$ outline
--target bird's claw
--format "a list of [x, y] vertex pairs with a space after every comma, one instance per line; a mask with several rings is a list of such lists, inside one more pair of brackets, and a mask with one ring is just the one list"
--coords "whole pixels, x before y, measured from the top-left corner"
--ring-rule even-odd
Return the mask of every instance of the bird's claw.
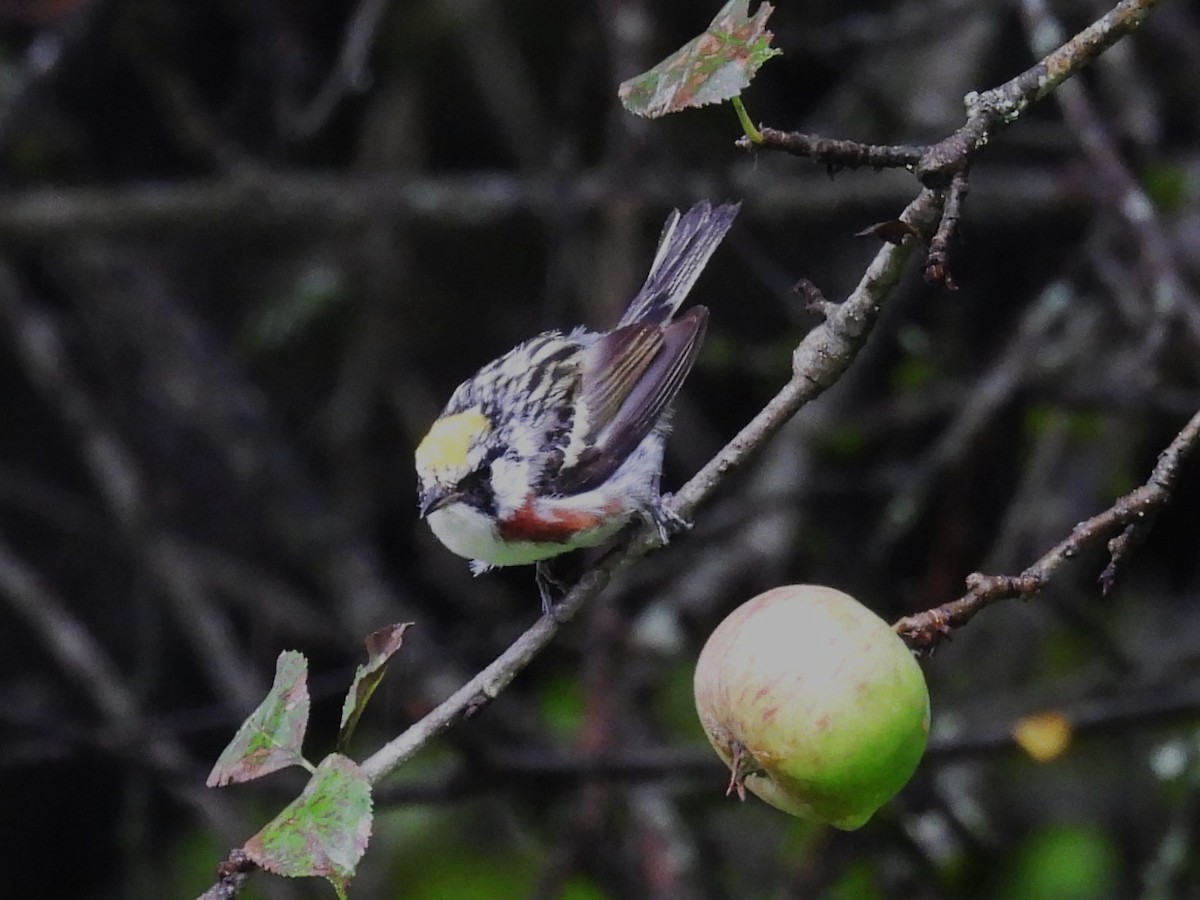
[[663, 496], [651, 514], [651, 521], [657, 530], [663, 544], [667, 544], [672, 536], [688, 531], [693, 527], [693, 523], [670, 508], [669, 503], [672, 495], [668, 494]]

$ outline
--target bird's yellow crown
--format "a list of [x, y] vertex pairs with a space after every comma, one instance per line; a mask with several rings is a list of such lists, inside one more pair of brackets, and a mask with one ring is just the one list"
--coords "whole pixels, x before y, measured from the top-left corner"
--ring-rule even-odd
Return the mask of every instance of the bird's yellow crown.
[[470, 450], [491, 428], [490, 420], [477, 407], [466, 411], [441, 418], [435, 422], [416, 450], [415, 459], [418, 472], [428, 476], [450, 475], [468, 468]]

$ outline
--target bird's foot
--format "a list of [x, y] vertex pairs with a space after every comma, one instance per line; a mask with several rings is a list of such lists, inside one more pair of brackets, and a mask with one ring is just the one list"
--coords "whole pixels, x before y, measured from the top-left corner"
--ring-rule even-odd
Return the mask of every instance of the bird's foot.
[[672, 495], [668, 494], [662, 496], [659, 500], [649, 511], [649, 518], [651, 523], [657, 530], [662, 543], [666, 545], [673, 536], [687, 531], [692, 528], [692, 522], [679, 515], [670, 508], [669, 503]]
[[555, 604], [564, 597], [570, 586], [569, 582], [555, 573], [550, 560], [542, 560], [535, 563], [535, 579], [541, 599], [541, 606], [543, 614], [550, 614]]

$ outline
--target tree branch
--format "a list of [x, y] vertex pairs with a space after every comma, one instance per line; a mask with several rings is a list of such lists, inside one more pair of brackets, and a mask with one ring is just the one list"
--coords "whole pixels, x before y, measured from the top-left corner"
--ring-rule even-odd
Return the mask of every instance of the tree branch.
[[[915, 248], [911, 239], [898, 244], [885, 244], [871, 262], [854, 292], [841, 305], [826, 305], [827, 321], [809, 333], [793, 353], [793, 377], [754, 419], [711, 461], [675, 495], [673, 511], [686, 518], [714, 490], [729, 471], [739, 465], [801, 407], [833, 384], [849, 366], [875, 323], [883, 301], [898, 281], [903, 268]], [[938, 211], [936, 192], [924, 190], [901, 215], [899, 219], [923, 235], [929, 235]]]
[[[1148, 521], [1170, 501], [1181, 467], [1200, 439], [1200, 412], [1197, 412], [1161, 455], [1148, 481], [1142, 486], [1120, 498], [1107, 510], [1075, 526], [1071, 534], [1017, 576], [972, 573], [966, 580], [968, 592], [960, 598], [932, 609], [900, 619], [895, 625], [897, 632], [917, 651], [929, 653], [955, 628], [964, 625], [983, 609], [1000, 600], [1015, 598], [1028, 599], [1041, 590], [1065, 563], [1102, 541], [1118, 527], [1143, 524]], [[1116, 567], [1125, 560], [1128, 551], [1125, 543], [1117, 539], [1108, 546], [1114, 557], [1100, 579], [1110, 584]]]
[[950, 189], [945, 215], [926, 268], [930, 278], [952, 288], [953, 280], [946, 265], [945, 251], [967, 190], [966, 174], [975, 156], [1002, 130], [1017, 121], [1028, 106], [1046, 96], [1067, 79], [1079, 72], [1110, 46], [1139, 27], [1158, 0], [1121, 0], [1113, 9], [1045, 56], [1040, 62], [1001, 85], [983, 92], [970, 92], [964, 99], [968, 118], [960, 128], [937, 143], [924, 147], [908, 145], [871, 145], [761, 127], [762, 140], [753, 142], [747, 137], [738, 138], [736, 145], [749, 151], [776, 150], [810, 158], [825, 164], [830, 171], [845, 167], [903, 168], [913, 172], [925, 187]]
[[945, 186], [956, 172], [962, 171], [999, 131], [1014, 123], [1029, 105], [1047, 96], [1061, 83], [1080, 71], [1116, 42], [1139, 27], [1158, 0], [1122, 0], [1113, 9], [1047, 55], [1040, 62], [1001, 85], [983, 92], [971, 92], [964, 98], [968, 119], [958, 130], [937, 143], [926, 146], [902, 145], [872, 145], [762, 127], [762, 142], [754, 143], [744, 136], [735, 143], [745, 150], [776, 150], [813, 159], [833, 169], [846, 167], [909, 168], [927, 186]]
[[968, 113], [968, 120], [958, 131], [927, 149], [916, 169], [916, 175], [926, 184], [942, 182], [969, 164], [973, 157], [1002, 130], [1015, 122], [1031, 104], [1044, 98], [1064, 81], [1076, 74], [1117, 41], [1138, 28], [1159, 0], [1122, 0], [1113, 9], [1044, 57], [1039, 63], [998, 87], [979, 93], [971, 93], [964, 99]]

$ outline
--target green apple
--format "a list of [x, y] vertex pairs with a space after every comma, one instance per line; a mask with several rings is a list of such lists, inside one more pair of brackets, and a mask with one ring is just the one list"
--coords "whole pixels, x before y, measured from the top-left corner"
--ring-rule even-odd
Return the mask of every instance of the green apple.
[[732, 771], [731, 789], [743, 796], [746, 789], [785, 812], [850, 830], [860, 827], [908, 782], [924, 753], [930, 722], [928, 691], [922, 671], [906, 645], [885, 621], [845, 593], [824, 586], [792, 585], [766, 591], [734, 610], [712, 633], [700, 654], [694, 677], [695, 700], [701, 723], [712, 745]]

